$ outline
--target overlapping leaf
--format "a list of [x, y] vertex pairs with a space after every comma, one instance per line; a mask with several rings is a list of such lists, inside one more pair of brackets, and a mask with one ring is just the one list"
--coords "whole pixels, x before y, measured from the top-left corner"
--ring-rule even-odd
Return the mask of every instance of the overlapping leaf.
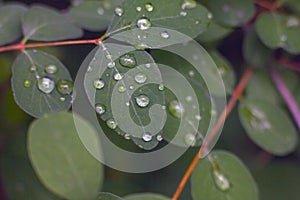
[[141, 193], [139, 194], [133, 194], [125, 197], [124, 199], [127, 200], [169, 200], [171, 199], [162, 195], [151, 193]]

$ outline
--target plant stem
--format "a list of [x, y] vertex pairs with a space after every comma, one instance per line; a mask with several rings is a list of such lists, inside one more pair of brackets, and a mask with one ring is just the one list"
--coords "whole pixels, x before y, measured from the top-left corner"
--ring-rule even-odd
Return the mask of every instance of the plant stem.
[[232, 96], [227, 106], [221, 115], [209, 136], [204, 142], [200, 149], [194, 158], [184, 175], [176, 191], [173, 196], [172, 200], [177, 200], [179, 197], [182, 191], [193, 171], [197, 164], [199, 160], [206, 151], [209, 145], [214, 139], [216, 137], [219, 130], [222, 126], [227, 117], [230, 113], [236, 104], [237, 101], [242, 94], [251, 76], [253, 71], [253, 67], [248, 67], [246, 71], [240, 81], [238, 85], [233, 92]]
[[21, 43], [13, 45], [8, 46], [0, 47], [0, 52], [3, 52], [17, 50], [23, 50], [27, 48], [45, 47], [56, 46], [72, 45], [85, 44], [98, 44], [102, 42], [102, 40], [100, 39], [92, 39], [90, 40], [79, 40], [67, 41], [55, 42], [41, 43], [25, 44]]
[[263, 0], [255, 0], [255, 3], [259, 6], [268, 10], [273, 11], [277, 9], [280, 5], [281, 4], [275, 3], [277, 2], [273, 3]]
[[273, 80], [276, 85], [278, 90], [282, 96], [294, 119], [299, 131], [300, 131], [300, 111], [296, 101], [295, 100], [293, 96], [282, 80], [280, 76], [274, 68], [275, 67], [271, 67], [270, 69]]
[[300, 64], [295, 62], [290, 61], [290, 60], [285, 57], [282, 57], [278, 59], [278, 63], [279, 63], [285, 67], [295, 71], [300, 72]]

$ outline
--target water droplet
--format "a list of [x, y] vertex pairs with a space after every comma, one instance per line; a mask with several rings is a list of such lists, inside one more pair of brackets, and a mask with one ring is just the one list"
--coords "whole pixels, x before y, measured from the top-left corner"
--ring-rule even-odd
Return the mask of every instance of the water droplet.
[[294, 27], [299, 25], [299, 19], [295, 17], [289, 17], [289, 18], [286, 23], [286, 27]]
[[190, 146], [194, 146], [196, 143], [196, 138], [194, 134], [189, 133], [184, 136], [184, 141], [186, 145]]
[[114, 79], [117, 81], [121, 80], [123, 77], [123, 75], [119, 73], [115, 73], [114, 75]]
[[110, 119], [106, 121], [107, 126], [111, 129], [116, 129], [117, 127], [117, 123], [113, 120], [115, 119]]
[[191, 97], [193, 96], [188, 96], [184, 99], [188, 102], [191, 102], [193, 98]]
[[97, 12], [99, 15], [103, 15], [105, 11], [103, 11], [105, 10], [101, 7], [97, 9]]
[[187, 12], [181, 11], [180, 14], [182, 16], [187, 16]]
[[163, 140], [163, 137], [161, 135], [157, 135], [156, 139], [158, 140], [156, 141], [160, 141], [159, 142]]
[[144, 95], [138, 95], [140, 96], [136, 97], [136, 101], [137, 105], [143, 108], [148, 106], [150, 102], [150, 100], [148, 96]]
[[159, 91], [163, 91], [164, 89], [164, 84], [162, 83], [160, 83], [158, 87]]
[[183, 115], [185, 110], [184, 109], [183, 105], [179, 102], [176, 100], [174, 100], [170, 102], [169, 105], [169, 111], [171, 115], [180, 119]]
[[112, 56], [109, 54], [108, 55], [107, 53], [106, 58], [110, 60], [112, 59]]
[[50, 94], [54, 89], [55, 88], [55, 84], [53, 80], [47, 77], [43, 77], [43, 78], [38, 79], [38, 86], [39, 90], [46, 94]]
[[281, 43], [282, 42], [286, 42], [287, 40], [287, 35], [284, 34], [280, 36]]
[[37, 69], [36, 66], [32, 65], [30, 68], [30, 72], [33, 72], [31, 73], [36, 72]]
[[119, 86], [118, 91], [122, 93], [126, 91], [126, 88], [123, 86]]
[[131, 139], [131, 135], [128, 133], [127, 132], [124, 136], [124, 137], [126, 140], [130, 140]]
[[146, 142], [148, 142], [152, 140], [152, 135], [151, 135], [148, 133], [144, 133], [142, 137], [142, 139]]
[[166, 106], [164, 104], [162, 107], [163, 110], [166, 110]]
[[67, 80], [59, 80], [57, 84], [57, 88], [58, 92], [64, 95], [69, 94], [71, 94], [73, 90], [73, 83], [71, 81]]
[[23, 85], [25, 86], [23, 87], [29, 88], [31, 85], [31, 81], [29, 80], [25, 80]]
[[111, 61], [113, 62], [109, 62], [107, 65], [108, 68], [114, 68], [116, 64], [114, 63], [116, 62]]
[[102, 115], [103, 114], [106, 112], [106, 106], [102, 104], [99, 103], [95, 105], [95, 110], [98, 114]]
[[162, 33], [160, 34], [162, 38], [167, 39], [169, 38], [169, 33], [166, 31], [162, 31], [164, 32], [160, 32]]
[[183, 5], [182, 3], [181, 7], [183, 10], [186, 9], [191, 9], [196, 7], [197, 5], [197, 3], [193, 0], [184, 0]]
[[132, 90], [134, 89], [134, 86], [133, 87], [132, 85], [128, 87]]
[[149, 19], [145, 17], [140, 18], [137, 22], [137, 27], [141, 30], [146, 30], [150, 28], [151, 27], [151, 23]]
[[203, 118], [199, 115], [196, 115], [195, 118], [195, 119], [199, 121]]
[[220, 189], [222, 191], [228, 191], [230, 188], [230, 184], [228, 179], [221, 173], [217, 170], [213, 170], [213, 173], [214, 181], [218, 189]]
[[196, 73], [192, 70], [191, 69], [188, 73], [190, 77], [193, 77], [195, 74]]
[[136, 67], [137, 63], [136, 65], [136, 60], [134, 54], [129, 53], [131, 54], [126, 54], [120, 57], [119, 62], [122, 66], [129, 68], [133, 68]]
[[267, 130], [265, 129], [269, 129], [271, 128], [271, 124], [270, 123], [267, 119], [264, 113], [264, 112], [261, 111], [255, 108], [250, 108], [250, 111], [252, 115], [251, 121], [250, 122], [253, 127], [258, 129], [262, 131]]
[[47, 67], [46, 65], [45, 71], [46, 73], [51, 74], [55, 74], [58, 70], [58, 68], [54, 65], [48, 65]]
[[136, 6], [136, 9], [139, 13], [142, 9], [142, 7], [138, 6], [137, 8]]
[[105, 82], [104, 81], [100, 79], [101, 80], [98, 80], [94, 81], [94, 87], [99, 90], [103, 88], [104, 88], [105, 84]]
[[92, 67], [90, 65], [87, 70], [87, 72], [91, 72], [92, 71]]
[[130, 102], [126, 102], [125, 106], [126, 104], [126, 106], [130, 106]]
[[144, 66], [149, 69], [151, 66], [151, 65], [152, 64], [148, 63]]
[[213, 17], [212, 13], [208, 13], [207, 18], [211, 20]]
[[124, 10], [122, 8], [118, 7], [116, 7], [115, 10], [115, 14], [120, 17], [124, 14]]
[[152, 4], [151, 3], [147, 3], [145, 6], [145, 8], [148, 12], [152, 12], [154, 8]]
[[67, 99], [65, 97], [61, 97], [58, 99], [62, 102], [63, 102]]
[[148, 45], [142, 42], [137, 42], [139, 43], [135, 44], [134, 48], [135, 46], [135, 49], [140, 50], [150, 49], [152, 48]]
[[146, 82], [147, 80], [147, 76], [146, 75], [142, 73], [137, 73], [139, 74], [136, 74], [134, 78], [137, 83], [142, 84]]

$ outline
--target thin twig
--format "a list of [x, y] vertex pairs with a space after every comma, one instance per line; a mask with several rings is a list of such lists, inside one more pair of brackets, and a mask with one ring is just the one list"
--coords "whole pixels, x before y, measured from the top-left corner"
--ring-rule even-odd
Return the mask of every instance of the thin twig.
[[233, 92], [232, 96], [227, 106], [221, 115], [209, 136], [207, 140], [205, 140], [203, 144], [191, 163], [184, 175], [176, 191], [173, 196], [172, 200], [177, 200], [179, 197], [183, 189], [192, 173], [196, 166], [199, 160], [206, 151], [209, 145], [215, 138], [216, 137], [219, 130], [222, 126], [227, 117], [230, 113], [236, 104], [237, 100], [239, 99], [243, 92], [251, 76], [253, 71], [253, 67], [248, 67], [246, 71], [240, 81], [238, 85]]
[[300, 72], [300, 63], [297, 63], [289, 60], [289, 59], [285, 57], [280, 57], [282, 58], [279, 58], [277, 62], [281, 64], [282, 65], [287, 68], [295, 71]]

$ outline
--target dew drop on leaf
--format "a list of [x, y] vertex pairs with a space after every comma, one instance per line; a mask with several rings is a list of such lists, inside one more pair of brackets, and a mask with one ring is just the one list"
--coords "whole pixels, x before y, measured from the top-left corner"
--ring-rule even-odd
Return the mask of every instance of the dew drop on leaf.
[[139, 6], [135, 8], [137, 9], [136, 10], [139, 12], [143, 9]]
[[135, 99], [137, 104], [137, 105], [143, 108], [148, 106], [150, 102], [150, 100], [148, 96], [144, 95], [140, 95]]
[[146, 30], [150, 28], [151, 27], [151, 23], [149, 19], [145, 17], [141, 17], [143, 18], [138, 19], [137, 23], [137, 27], [141, 30]]
[[213, 17], [212, 13], [208, 13], [207, 17], [208, 19], [212, 19]]
[[130, 140], [131, 139], [131, 135], [128, 133], [127, 132], [124, 136], [124, 137], [126, 140]]
[[24, 87], [29, 88], [31, 85], [31, 81], [29, 80], [25, 80], [24, 83]]
[[152, 12], [154, 8], [152, 4], [151, 3], [147, 3], [145, 6], [145, 8], [148, 12]]
[[54, 65], [49, 65], [45, 67], [45, 72], [48, 74], [55, 74], [58, 70], [58, 68]]
[[176, 100], [174, 100], [170, 102], [169, 105], [169, 110], [170, 114], [174, 116], [175, 117], [180, 119], [183, 115], [185, 110], [184, 109], [183, 105], [179, 102]]
[[187, 16], [187, 12], [181, 11], [180, 14], [182, 16]]
[[122, 93], [126, 91], [126, 88], [123, 86], [119, 86], [118, 91]]
[[103, 88], [104, 88], [105, 84], [105, 82], [104, 81], [100, 79], [101, 80], [98, 80], [94, 81], [94, 87], [99, 90]]
[[103, 11], [105, 10], [101, 7], [97, 9], [97, 12], [99, 15], [103, 15], [105, 11]]
[[282, 42], [286, 42], [287, 40], [287, 36], [284, 34], [280, 36], [281, 43]]
[[152, 140], [152, 135], [151, 135], [148, 133], [144, 133], [142, 137], [142, 139], [146, 142], [148, 142]]
[[120, 17], [123, 16], [124, 12], [124, 10], [122, 8], [118, 7], [116, 7], [114, 12], [115, 12], [116, 15]]
[[67, 99], [65, 97], [61, 97], [58, 99], [62, 102], [63, 102]]
[[128, 68], [132, 68], [136, 67], [137, 63], [136, 65], [136, 60], [134, 54], [126, 54], [122, 56], [121, 56], [119, 60], [119, 63], [123, 66]]
[[169, 33], [166, 31], [162, 31], [164, 32], [160, 32], [162, 33], [160, 34], [162, 38], [167, 39], [169, 38]]
[[99, 103], [95, 105], [95, 109], [97, 113], [101, 115], [105, 113], [106, 111], [106, 106], [102, 104]]
[[159, 91], [163, 91], [164, 89], [164, 84], [162, 83], [160, 83], [158, 87]]
[[214, 181], [218, 189], [224, 192], [229, 190], [230, 188], [230, 184], [228, 179], [221, 173], [217, 170], [213, 170], [213, 173]]
[[54, 89], [55, 88], [55, 84], [53, 80], [52, 79], [47, 77], [43, 77], [43, 78], [38, 79], [38, 89], [44, 93], [46, 94], [50, 94]]
[[117, 127], [117, 123], [112, 119], [110, 119], [106, 121], [107, 126], [111, 129], [116, 129]]
[[191, 9], [196, 7], [197, 5], [196, 1], [192, 0], [184, 0], [183, 5], [182, 3], [181, 7], [183, 10], [186, 9]]
[[184, 136], [184, 141], [186, 145], [190, 146], [194, 146], [196, 142], [196, 138], [194, 134], [189, 133]]
[[202, 119], [201, 115], [196, 115], [195, 118], [196, 120], [200, 121]]
[[115, 67], [116, 63], [115, 65], [115, 62], [111, 61], [113, 62], [109, 62], [107, 65], [108, 68], [112, 68]]
[[69, 94], [71, 94], [73, 90], [73, 83], [71, 81], [67, 80], [59, 80], [57, 84], [57, 88], [58, 92], [64, 95]]
[[30, 68], [30, 72], [33, 72], [31, 73], [36, 72], [37, 69], [36, 66], [32, 65]]
[[123, 78], [122, 74], [118, 73], [115, 73], [114, 76], [114, 80], [118, 81], [122, 79]]
[[134, 78], [137, 83], [142, 84], [146, 82], [147, 80], [147, 76], [146, 75], [142, 73], [137, 73], [139, 74], [136, 74]]
[[156, 139], [158, 140], [156, 141], [160, 141], [159, 142], [163, 140], [163, 137], [161, 135], [157, 135]]

